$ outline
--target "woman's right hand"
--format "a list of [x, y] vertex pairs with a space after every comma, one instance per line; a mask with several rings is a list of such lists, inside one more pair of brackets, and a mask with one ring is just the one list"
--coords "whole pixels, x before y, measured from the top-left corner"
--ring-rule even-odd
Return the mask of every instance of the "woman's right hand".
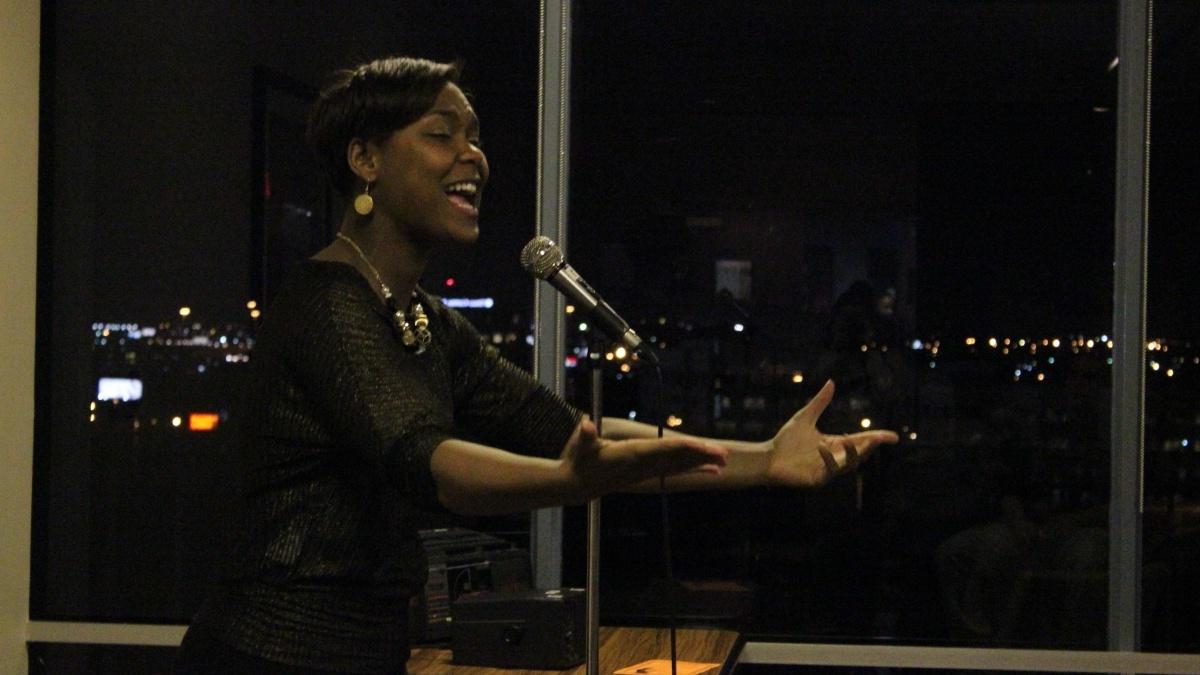
[[729, 450], [721, 446], [685, 437], [612, 440], [599, 437], [594, 422], [585, 419], [578, 426], [565, 447], [561, 458], [570, 484], [576, 488], [574, 492], [584, 501], [610, 492], [628, 488], [646, 480], [695, 471], [718, 475], [729, 457]]

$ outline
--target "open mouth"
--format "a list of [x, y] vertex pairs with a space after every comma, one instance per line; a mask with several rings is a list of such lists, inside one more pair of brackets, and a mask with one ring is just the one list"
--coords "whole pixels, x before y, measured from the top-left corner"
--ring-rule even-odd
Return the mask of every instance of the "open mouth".
[[478, 215], [480, 188], [478, 181], [458, 181], [447, 186], [444, 190], [452, 204], [459, 209], [471, 215]]

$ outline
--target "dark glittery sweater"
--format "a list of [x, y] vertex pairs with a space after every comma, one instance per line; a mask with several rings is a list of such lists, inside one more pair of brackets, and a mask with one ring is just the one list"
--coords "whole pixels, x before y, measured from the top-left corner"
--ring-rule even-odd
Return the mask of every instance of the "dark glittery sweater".
[[429, 462], [436, 445], [448, 438], [466, 438], [530, 456], [556, 457], [577, 424], [581, 414], [502, 357], [456, 312], [419, 290], [418, 297], [429, 315], [433, 343], [421, 355], [404, 348], [385, 308], [358, 270], [342, 263], [306, 261], [291, 275], [264, 316], [253, 355], [244, 418], [242, 454], [246, 469], [245, 516], [228, 570], [192, 623], [241, 651], [279, 662], [342, 672], [401, 672], [409, 654], [405, 626], [408, 601], [425, 584], [426, 562], [412, 522], [414, 506], [439, 508]]

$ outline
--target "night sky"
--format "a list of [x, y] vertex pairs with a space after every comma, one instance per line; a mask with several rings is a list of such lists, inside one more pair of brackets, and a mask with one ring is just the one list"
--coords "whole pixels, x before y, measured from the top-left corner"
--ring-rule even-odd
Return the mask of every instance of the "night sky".
[[[1115, 2], [1014, 3], [1010, 2], [617, 3], [588, 0], [576, 3], [572, 127], [571, 260], [615, 300], [638, 306], [636, 292], [604, 266], [606, 253], [618, 248], [649, 285], [665, 285], [664, 252], [686, 250], [684, 218], [716, 215], [771, 218], [777, 268], [816, 225], [909, 222], [916, 227], [915, 312], [918, 333], [952, 335], [991, 330], [1040, 334], [1107, 330], [1110, 323], [1116, 73], [1107, 70], [1116, 50]], [[251, 71], [261, 65], [315, 87], [330, 70], [389, 52], [465, 58], [494, 171], [479, 246], [447, 253], [431, 270], [431, 285], [452, 274], [462, 294], [489, 294], [516, 308], [529, 307], [530, 282], [517, 267], [517, 253], [533, 231], [536, 138], [537, 8], [535, 2], [458, 2], [427, 7], [383, 2], [353, 3], [334, 13], [325, 2], [255, 8], [214, 4], [180, 17], [165, 9], [104, 2], [58, 9], [46, 16], [59, 27], [53, 46], [52, 166], [56, 272], [63, 287], [79, 287], [80, 320], [155, 320], [187, 302], [213, 318], [239, 318], [251, 286]], [[1156, 2], [1155, 109], [1151, 228], [1151, 332], [1171, 338], [1200, 334], [1196, 276], [1197, 156], [1198, 7], [1194, 2]]]
[[[576, 142], [573, 180], [583, 196], [616, 186], [617, 200], [581, 200], [573, 213], [577, 221], [622, 224], [649, 213], [759, 211], [789, 214], [800, 231], [810, 219], [902, 219], [917, 223], [916, 321], [919, 334], [957, 335], [980, 331], [1041, 334], [1108, 330], [1111, 315], [1116, 78], [1108, 66], [1115, 54], [1116, 3], [790, 3], [785, 6], [681, 10], [671, 2], [631, 14], [604, 2], [584, 2], [576, 17]], [[1187, 304], [1198, 295], [1195, 232], [1197, 168], [1197, 6], [1170, 2], [1159, 6], [1156, 66], [1155, 125], [1151, 224], [1151, 329], [1168, 336], [1195, 336], [1200, 326]], [[822, 138], [840, 129], [871, 135], [834, 148]], [[574, 235], [594, 248], [609, 240], [601, 227]], [[889, 161], [869, 156], [881, 144], [904, 156]], [[776, 249], [782, 257], [797, 253], [784, 236]], [[669, 235], [647, 245], [662, 250], [674, 245]], [[822, 164], [823, 178], [809, 179], [813, 164]], [[655, 161], [665, 153], [676, 165]], [[624, 230], [615, 238], [639, 236]], [[639, 170], [649, 163], [659, 172]]]

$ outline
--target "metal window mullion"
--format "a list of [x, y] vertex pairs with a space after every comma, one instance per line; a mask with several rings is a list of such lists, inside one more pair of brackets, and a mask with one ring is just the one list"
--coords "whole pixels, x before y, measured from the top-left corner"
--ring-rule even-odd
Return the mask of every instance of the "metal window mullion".
[[[536, 233], [554, 239], [563, 250], [567, 250], [568, 139], [570, 50], [570, 0], [541, 0], [540, 9], [537, 189]], [[535, 280], [533, 284], [535, 299], [534, 321], [535, 327], [534, 374], [539, 381], [560, 395], [564, 395], [562, 356], [565, 345], [564, 307], [561, 295], [550, 291]], [[543, 589], [561, 587], [562, 563], [562, 508], [536, 510], [531, 518], [531, 552], [535, 587]]]
[[939, 671], [984, 671], [1095, 673], [1127, 672], [1193, 675], [1200, 672], [1200, 664], [1194, 654], [1178, 654], [1112, 651], [943, 647], [867, 644], [780, 643], [748, 641], [737, 655], [737, 665], [781, 665], [823, 667], [885, 669], [933, 669]]
[[1140, 643], [1141, 560], [1143, 499], [1147, 255], [1150, 104], [1150, 73], [1152, 0], [1121, 0], [1119, 9], [1118, 82], [1114, 264], [1114, 358], [1112, 378], [1109, 552], [1108, 645], [1111, 651], [1136, 652]]
[[34, 642], [58, 644], [118, 645], [161, 647], [178, 647], [188, 626], [178, 625], [56, 621], [31, 621], [26, 624], [25, 636], [26, 642]]

